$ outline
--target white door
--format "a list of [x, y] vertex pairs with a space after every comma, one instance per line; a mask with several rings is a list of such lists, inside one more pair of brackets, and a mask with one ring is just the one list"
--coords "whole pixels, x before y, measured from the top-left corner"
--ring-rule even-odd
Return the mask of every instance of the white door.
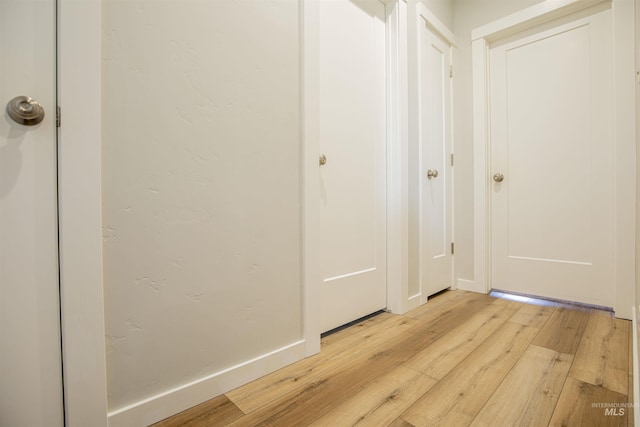
[[420, 270], [422, 303], [426, 302], [428, 296], [452, 286], [453, 274], [452, 235], [452, 190], [453, 186], [452, 161], [451, 85], [450, 79], [451, 47], [432, 32], [422, 20], [419, 30], [419, 50], [420, 54], [419, 73], [420, 183], [421, 216], [420, 251], [421, 255]]
[[611, 18], [610, 9], [583, 18], [531, 31], [490, 48], [491, 146], [492, 175], [497, 174], [492, 181], [492, 288], [613, 307], [614, 165], [613, 160]]
[[321, 310], [321, 325], [324, 332], [386, 307], [386, 138], [385, 5], [377, 0], [333, 0], [319, 2], [319, 68], [319, 131], [320, 149], [328, 161], [320, 167], [321, 203], [321, 257], [323, 276]]
[[[0, 103], [2, 114], [0, 121], [0, 344], [0, 425], [14, 427], [63, 426], [62, 379], [57, 238], [57, 210], [55, 50], [55, 0], [1, 0], [0, 5]], [[16, 96], [31, 96], [45, 108], [45, 119], [37, 125], [27, 126], [15, 123], [4, 109], [7, 103]], [[22, 103], [23, 111], [34, 107]]]

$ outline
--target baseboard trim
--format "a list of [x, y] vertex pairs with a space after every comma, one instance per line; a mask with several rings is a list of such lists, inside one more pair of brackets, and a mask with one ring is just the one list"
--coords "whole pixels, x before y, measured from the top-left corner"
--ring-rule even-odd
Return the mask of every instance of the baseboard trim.
[[633, 375], [633, 382], [634, 426], [636, 427], [640, 427], [640, 374], [639, 369], [638, 334], [638, 310], [640, 307], [632, 307], [632, 355], [633, 359], [632, 363]]
[[462, 279], [458, 279], [457, 282], [457, 286], [459, 290], [462, 290], [475, 292], [485, 294], [487, 293], [486, 289], [485, 289], [479, 285], [473, 280]]
[[408, 298], [407, 303], [407, 311], [411, 310], [420, 306], [421, 302], [421, 294], [417, 294]]
[[108, 413], [108, 421], [110, 427], [146, 426], [166, 418], [256, 379], [267, 374], [304, 358], [305, 350], [305, 341], [301, 340], [243, 363], [196, 380]]

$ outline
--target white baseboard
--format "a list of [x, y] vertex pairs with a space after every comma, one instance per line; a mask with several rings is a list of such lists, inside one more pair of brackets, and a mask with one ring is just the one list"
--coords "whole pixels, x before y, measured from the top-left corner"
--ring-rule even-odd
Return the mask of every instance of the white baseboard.
[[638, 310], [640, 307], [632, 307], [632, 336], [633, 340], [632, 343], [633, 347], [632, 351], [633, 359], [632, 363], [633, 375], [634, 416], [634, 427], [640, 427], [640, 373], [638, 370], [639, 364], [638, 341]]
[[471, 291], [474, 292], [486, 294], [487, 292], [485, 288], [476, 284], [476, 282], [472, 280], [462, 279], [458, 279], [457, 282], [457, 286], [459, 290]]
[[212, 398], [304, 358], [305, 346], [305, 341], [301, 340], [228, 369], [204, 377], [175, 388], [108, 413], [109, 427], [120, 427], [147, 426]]
[[411, 310], [420, 306], [421, 302], [421, 294], [417, 294], [408, 298], [407, 303], [407, 311]]
[[393, 314], [401, 315], [419, 306], [421, 301], [421, 293], [413, 296], [408, 297], [405, 301], [402, 301], [398, 304], [392, 306], [388, 306], [386, 310]]

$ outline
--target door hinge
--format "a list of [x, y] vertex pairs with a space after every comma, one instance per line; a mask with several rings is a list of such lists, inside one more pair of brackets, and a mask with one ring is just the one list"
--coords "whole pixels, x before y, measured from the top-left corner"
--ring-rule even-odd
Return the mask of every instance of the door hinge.
[[57, 106], [56, 109], [56, 127], [60, 127], [61, 121], [61, 110], [60, 106]]
[[450, 78], [454, 77], [453, 76], [453, 67], [451, 64], [449, 70]]
[[453, 256], [454, 252], [454, 242], [451, 242], [451, 253]]
[[450, 155], [450, 162], [451, 166], [454, 166], [454, 155], [452, 152]]

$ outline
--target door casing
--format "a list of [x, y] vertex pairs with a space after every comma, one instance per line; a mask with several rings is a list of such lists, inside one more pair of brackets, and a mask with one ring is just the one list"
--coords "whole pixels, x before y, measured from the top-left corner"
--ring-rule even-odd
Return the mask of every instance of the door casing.
[[97, 1], [57, 0], [58, 88], [58, 104], [61, 109], [61, 126], [58, 130], [58, 181], [60, 282], [63, 348], [65, 416], [68, 427], [93, 426], [107, 426], [107, 409], [102, 262], [101, 209], [100, 93], [101, 89], [101, 3]]
[[491, 193], [489, 188], [491, 184], [488, 100], [488, 51], [490, 43], [532, 26], [545, 23], [603, 3], [610, 3], [613, 19], [614, 102], [615, 222], [614, 286], [615, 290], [614, 307], [617, 317], [630, 319], [633, 305], [628, 303], [634, 299], [635, 265], [635, 183], [636, 169], [635, 158], [634, 19], [633, 3], [623, 0], [568, 0], [560, 1], [549, 0], [472, 31], [473, 76], [474, 146], [474, 264], [475, 278], [468, 288], [480, 292], [489, 292], [491, 288], [491, 254], [490, 247]]

